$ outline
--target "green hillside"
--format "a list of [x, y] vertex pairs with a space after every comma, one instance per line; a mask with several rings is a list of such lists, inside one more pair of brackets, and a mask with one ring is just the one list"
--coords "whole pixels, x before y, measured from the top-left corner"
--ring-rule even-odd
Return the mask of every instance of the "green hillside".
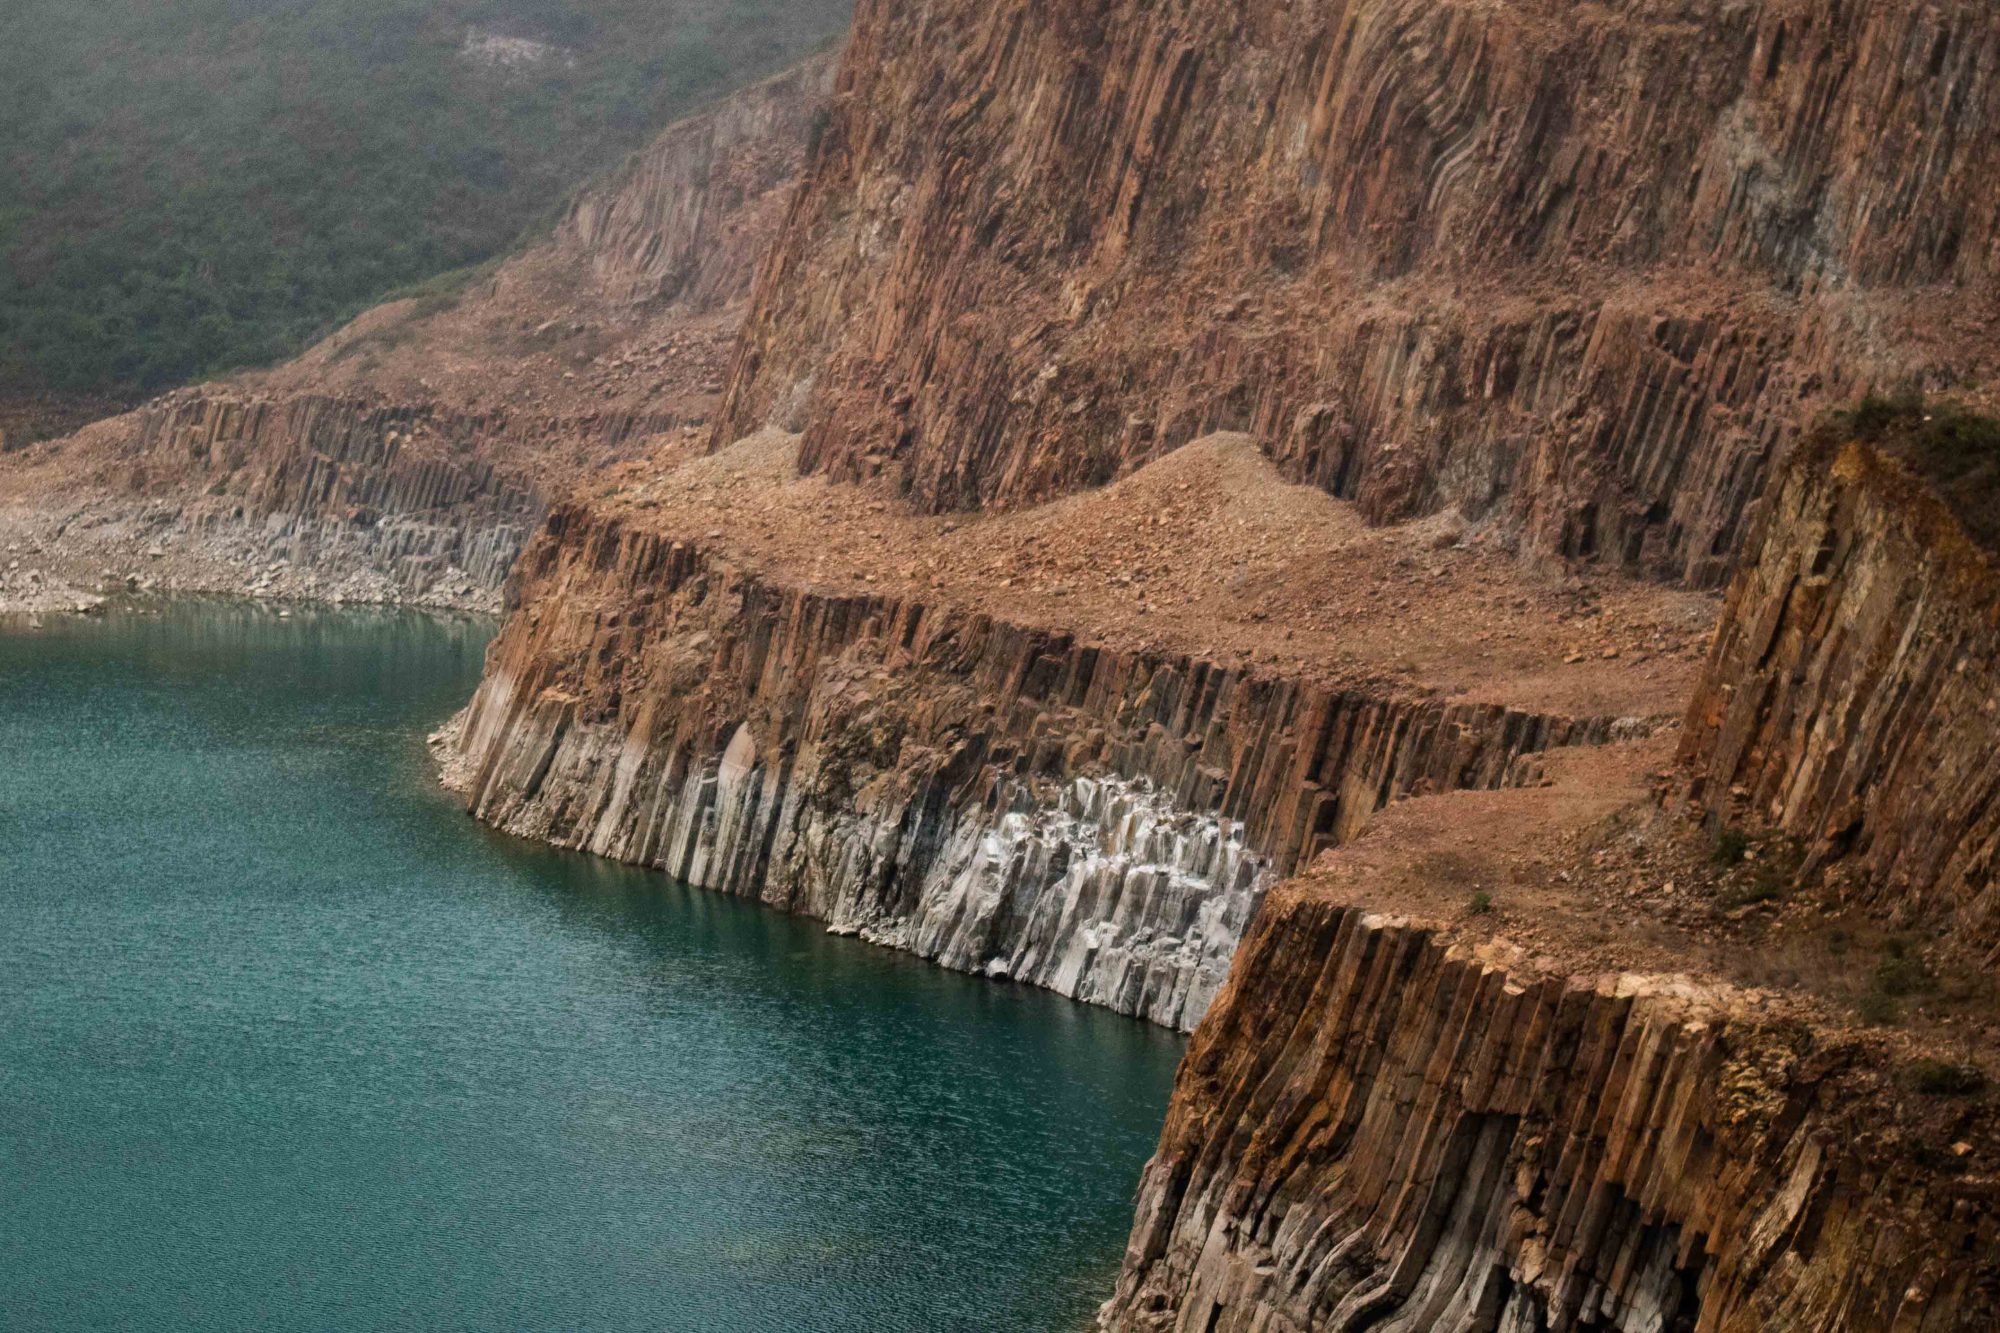
[[313, 335], [399, 287], [504, 251], [574, 185], [682, 113], [824, 45], [845, 25], [852, 0], [10, 0], [0, 7], [0, 391], [145, 390], [291, 354]]

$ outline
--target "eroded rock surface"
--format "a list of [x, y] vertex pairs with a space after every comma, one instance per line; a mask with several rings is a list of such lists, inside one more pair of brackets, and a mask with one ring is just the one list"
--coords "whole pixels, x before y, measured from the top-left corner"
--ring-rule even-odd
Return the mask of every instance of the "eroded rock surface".
[[1035, 983], [1171, 1025], [1193, 1026], [1225, 973], [1236, 942], [1269, 881], [1352, 832], [1377, 807], [1411, 792], [1506, 784], [1524, 753], [1612, 736], [1620, 717], [1567, 717], [1378, 686], [1344, 688], [1088, 639], [894, 591], [837, 593], [745, 569], [718, 534], [682, 542], [649, 520], [612, 520], [583, 507], [558, 512], [521, 565], [514, 594], [525, 608], [508, 623], [453, 746], [474, 813], [508, 830], [659, 868], [696, 885], [746, 895], [957, 967]]
[[1725, 580], [1769, 458], [1817, 404], [1902, 376], [1991, 374], [1996, 310], [1955, 293], [1994, 278], [2000, 45], [1984, 0], [1569, 3], [1565, 0], [1323, 0], [1176, 4], [865, 0], [826, 131], [759, 292], [715, 437], [723, 444], [767, 423], [805, 431], [804, 466], [841, 478], [885, 474], [929, 511], [1028, 501], [1101, 482], [1214, 429], [1248, 430], [1287, 469], [1390, 521], [1453, 506], [1517, 523], [1534, 549], [1605, 559], [1706, 586]]
[[[1983, 1328], [1995, 1317], [1994, 1024], [1958, 1011], [1864, 1031], [1792, 869], [1720, 871], [1653, 748], [1605, 748], [1680, 712], [1691, 601], [1729, 578], [1752, 534], [1795, 530], [1731, 619], [1804, 628], [1769, 662], [1757, 634], [1725, 629], [1712, 691], [1755, 679], [1762, 703], [1690, 729], [1727, 737], [1711, 779], [1769, 802], [1794, 774], [1888, 771], [1848, 762], [1880, 729], [1839, 661], [1850, 622], [1884, 645], [1929, 613], [1844, 536], [1844, 587], [1793, 595], [1803, 526], [1756, 526], [1767, 475], [1822, 407], [1881, 381], [1946, 386], [1992, 374], [1998, 27], [1971, 2], [866, 3], [805, 176], [758, 281], [705, 458], [674, 449], [611, 472], [560, 512], [520, 565], [490, 676], [445, 748], [476, 812], [507, 829], [665, 869], [952, 965], [1184, 1026], [1202, 1020], [1150, 1171], [1108, 1328]], [[1944, 835], [1897, 830], [1935, 812], [1984, 830], [1979, 759], [1952, 796], [1863, 796], [1898, 866], [1939, 869]], [[1928, 912], [1919, 887], [1864, 903], [1858, 927]], [[1909, 654], [1913, 700], [1952, 650]], [[1790, 751], [1781, 720], [1831, 704]]]
[[2000, 963], [2000, 905], [1994, 878], [2000, 843], [2000, 576], [1993, 558], [1909, 470], [1869, 446], [1830, 438], [1799, 458], [1774, 489], [1760, 547], [1731, 588], [1708, 668], [1690, 711], [1683, 756], [1696, 770], [1694, 797], [1710, 804], [1717, 817], [1774, 826], [1800, 839], [1805, 855], [1804, 874], [1831, 874], [1847, 892], [1900, 924], [1951, 928]]
[[[1813, 997], [1659, 970], [1701, 954], [1664, 939], [1621, 970], [1566, 920], [1564, 899], [1592, 905], [1602, 886], [1574, 877], [1517, 876], [1531, 852], [1511, 836], [1525, 826], [1552, 840], [1647, 799], [1638, 785], [1597, 763], [1551, 788], [1417, 801], [1266, 899], [1225, 990], [1184, 1060], [1160, 1149], [1145, 1173], [1123, 1278], [1101, 1317], [1105, 1329], [1285, 1333], [1313, 1330], [1708, 1330], [1984, 1328], [2000, 1313], [1995, 1107], [1908, 1081], [1912, 1051], [1881, 1035], [1854, 1033]], [[1467, 904], [1464, 893], [1483, 883], [1501, 907]]]
[[[532, 527], [479, 695], [435, 741], [449, 778], [495, 826], [754, 898], [963, 970], [1030, 983], [1196, 1033], [1105, 1326], [1120, 1330], [1989, 1329], [1996, 1317], [1995, 1004], [1975, 987], [1894, 1029], [1855, 1022], [1856, 941], [1904, 924], [1899, 977], [1994, 947], [1996, 599], [1991, 565], [1909, 479], [1864, 453], [1784, 461], [1819, 409], [1877, 384], [1972, 385], [1999, 371], [2000, 26], [1983, 0], [1261, 0], [863, 1], [850, 51], [698, 117], [569, 210], [554, 239], [446, 309], [385, 306], [273, 376], [172, 399], [39, 458], [152, 496], [142, 511], [64, 517], [28, 557], [100, 529], [143, 535], [169, 565], [213, 523], [312, 559], [380, 561], [393, 595], [492, 586]], [[1662, 734], [1694, 694], [1681, 752], [1708, 812], [1798, 836], [1803, 861], [1725, 859], [1686, 818]], [[1699, 639], [1742, 561], [1698, 692]]]

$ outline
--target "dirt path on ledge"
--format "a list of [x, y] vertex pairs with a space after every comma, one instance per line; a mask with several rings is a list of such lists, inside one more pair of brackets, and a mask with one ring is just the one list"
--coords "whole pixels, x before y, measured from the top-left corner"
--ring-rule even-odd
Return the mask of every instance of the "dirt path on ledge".
[[956, 517], [911, 517], [889, 492], [797, 476], [795, 437], [767, 430], [706, 458], [685, 450], [615, 470], [595, 491], [593, 506], [778, 577], [832, 590], [903, 592], [974, 608], [1014, 622], [1056, 627], [1108, 643], [1265, 666], [1280, 674], [1576, 715], [1665, 718], [1683, 709], [1716, 612], [1715, 598], [1595, 572], [1544, 574], [1527, 569], [1498, 535], [1449, 514], [1391, 528], [1369, 528], [1343, 500], [1282, 480], [1247, 435], [1219, 434], [1196, 441], [1102, 488], [1024, 511]]

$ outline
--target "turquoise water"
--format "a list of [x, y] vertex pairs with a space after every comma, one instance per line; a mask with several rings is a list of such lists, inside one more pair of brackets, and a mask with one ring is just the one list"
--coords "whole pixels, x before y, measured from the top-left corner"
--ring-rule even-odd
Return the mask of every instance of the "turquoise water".
[[1138, 1172], [1157, 1132], [1180, 1042], [1164, 1033], [1038, 992], [979, 983], [731, 899], [492, 834], [431, 787], [420, 737], [470, 693], [487, 629], [401, 613], [303, 612], [286, 621], [247, 605], [185, 605], [0, 632], [0, 1324], [11, 1329], [303, 1329], [1058, 1330], [1084, 1325], [1115, 1274]]

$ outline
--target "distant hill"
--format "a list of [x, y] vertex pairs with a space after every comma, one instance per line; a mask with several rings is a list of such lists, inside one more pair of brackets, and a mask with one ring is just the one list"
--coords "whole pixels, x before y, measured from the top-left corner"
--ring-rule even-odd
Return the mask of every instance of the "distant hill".
[[0, 10], [0, 393], [142, 391], [288, 355], [344, 318], [400, 288], [487, 260], [510, 246], [585, 176], [610, 164], [678, 115], [824, 45], [846, 24], [852, 0], [174, 0], [12, 0]]

